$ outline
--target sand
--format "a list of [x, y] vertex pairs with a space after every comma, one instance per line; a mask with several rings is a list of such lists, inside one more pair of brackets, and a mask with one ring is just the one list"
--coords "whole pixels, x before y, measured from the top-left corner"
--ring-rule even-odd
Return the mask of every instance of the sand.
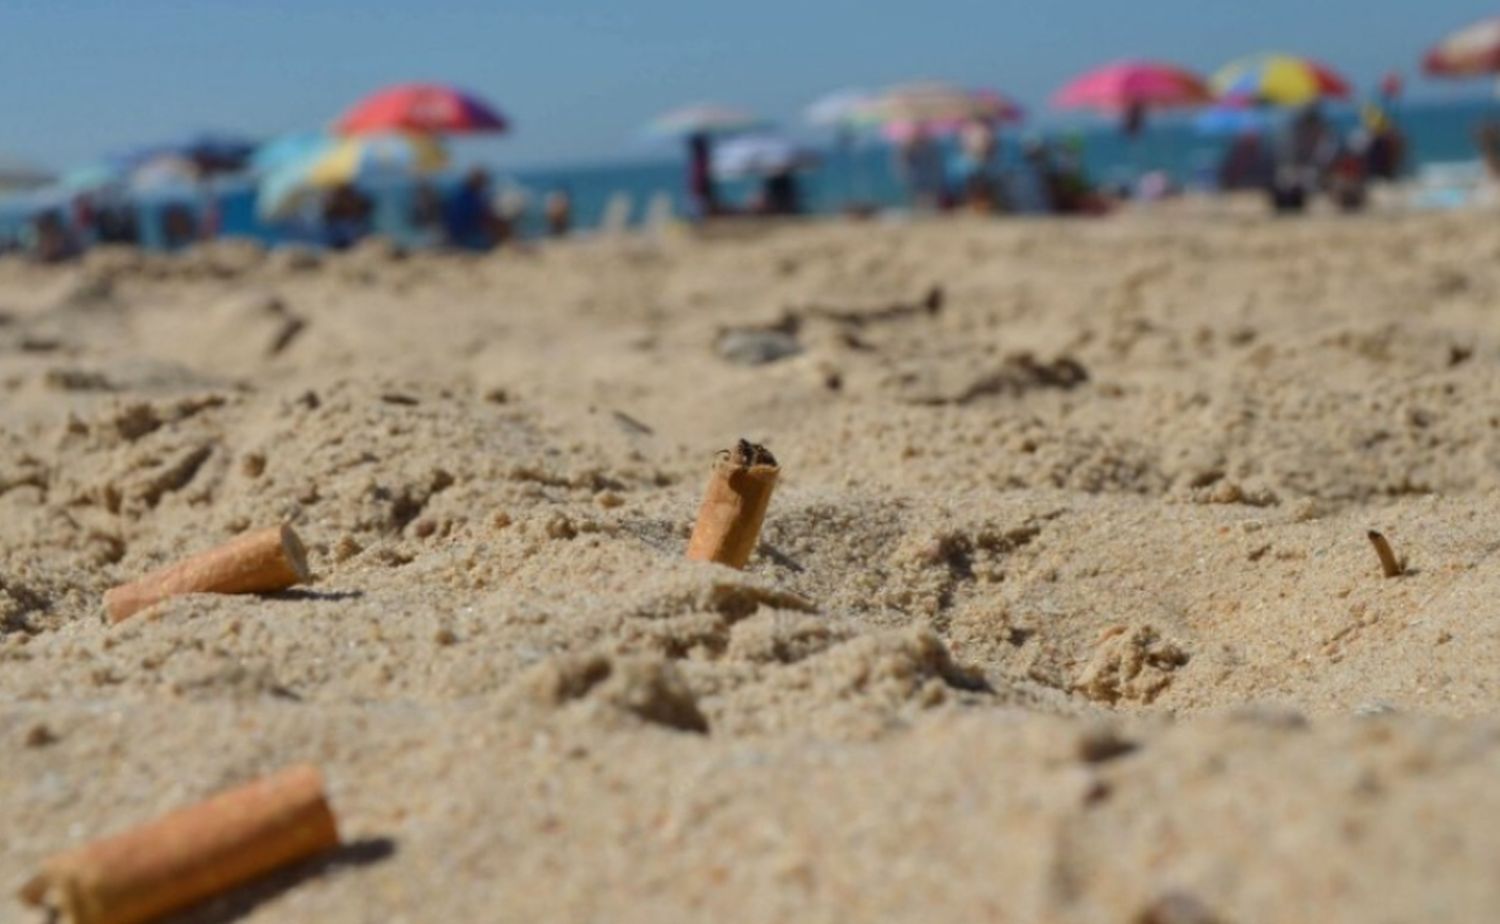
[[[189, 914], [187, 922], [651, 921], [1472, 922], [1500, 920], [1500, 327], [1500, 229], [1488, 215], [1273, 219], [1165, 212], [1093, 222], [818, 224], [554, 244], [482, 258], [401, 255], [378, 243], [328, 258], [221, 243], [174, 259], [102, 252], [64, 269], [0, 263], [0, 887], [17, 888], [43, 856], [295, 762], [323, 767], [348, 848]], [[314, 583], [267, 597], [178, 597], [110, 628], [100, 606], [107, 588], [245, 531], [287, 521], [307, 542]], [[758, 551], [743, 573], [682, 557], [715, 451], [743, 437], [769, 446], [783, 468]], [[1408, 573], [1385, 579], [1365, 532], [1386, 534]], [[7, 898], [0, 919], [35, 921]]]

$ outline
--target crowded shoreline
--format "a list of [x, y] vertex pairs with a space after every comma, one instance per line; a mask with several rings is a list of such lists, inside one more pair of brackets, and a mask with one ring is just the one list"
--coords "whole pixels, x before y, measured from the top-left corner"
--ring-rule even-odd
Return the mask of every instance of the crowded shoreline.
[[[1328, 87], [1280, 97], [1193, 83], [1177, 97], [1082, 97], [1070, 104], [1101, 114], [1068, 128], [1027, 125], [1028, 113], [1002, 95], [933, 81], [900, 85], [879, 93], [841, 90], [809, 105], [802, 139], [748, 111], [717, 105], [683, 106], [650, 123], [660, 152], [680, 144], [684, 159], [650, 169], [532, 170], [533, 183], [451, 156], [469, 133], [507, 133], [506, 117], [476, 98], [439, 85], [398, 86], [382, 93], [462, 106], [484, 107], [486, 123], [420, 126], [396, 112], [386, 120], [259, 141], [231, 133], [210, 133], [120, 152], [49, 179], [42, 172], [0, 200], [0, 253], [14, 252], [47, 262], [68, 259], [99, 243], [171, 251], [223, 237], [338, 249], [375, 234], [404, 247], [486, 250], [514, 241], [718, 219], [840, 214], [864, 217], [959, 210], [1001, 216], [1096, 214], [1178, 198], [1259, 190], [1273, 211], [1292, 214], [1320, 196], [1346, 212], [1367, 207], [1371, 187], [1397, 183], [1409, 208], [1449, 208], [1487, 203], [1500, 152], [1488, 107], [1480, 101], [1408, 105], [1394, 73], [1366, 96], [1327, 70]], [[1275, 66], [1304, 66], [1304, 59], [1270, 57]], [[1116, 65], [1154, 75], [1149, 63]]]

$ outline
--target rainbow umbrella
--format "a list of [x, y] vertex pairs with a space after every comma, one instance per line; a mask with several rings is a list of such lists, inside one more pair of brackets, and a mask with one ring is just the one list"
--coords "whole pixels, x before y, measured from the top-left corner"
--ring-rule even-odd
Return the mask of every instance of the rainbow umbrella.
[[1440, 43], [1428, 51], [1423, 60], [1423, 69], [1428, 75], [1459, 78], [1477, 76], [1500, 72], [1500, 17], [1475, 23], [1449, 35]]
[[476, 96], [452, 87], [438, 84], [410, 83], [385, 88], [357, 102], [334, 123], [334, 131], [347, 135], [374, 133], [409, 132], [444, 135], [506, 132], [510, 127], [507, 119], [494, 108]]
[[1088, 72], [1067, 83], [1053, 97], [1053, 104], [1062, 108], [1086, 108], [1117, 114], [1138, 107], [1157, 109], [1197, 106], [1212, 101], [1212, 94], [1206, 83], [1195, 74], [1173, 65], [1159, 62], [1134, 60], [1118, 62]]
[[919, 125], [928, 130], [951, 131], [968, 121], [1019, 122], [1025, 116], [1022, 108], [1011, 99], [993, 90], [968, 90], [940, 82], [930, 81], [901, 85], [888, 89], [872, 100], [869, 106], [869, 120], [885, 125], [896, 123]]
[[677, 138], [699, 135], [717, 136], [752, 130], [763, 127], [766, 123], [760, 118], [742, 109], [717, 103], [696, 103], [676, 108], [658, 116], [649, 123], [646, 130], [649, 135], [660, 137]]
[[1253, 103], [1286, 106], [1300, 106], [1325, 98], [1345, 99], [1351, 94], [1348, 83], [1328, 67], [1312, 60], [1285, 54], [1262, 54], [1233, 61], [1214, 75], [1210, 83], [1219, 99], [1240, 103]]
[[390, 182], [433, 173], [444, 168], [448, 161], [446, 149], [431, 135], [393, 133], [384, 135], [363, 135], [346, 138], [330, 138], [324, 146], [304, 158], [273, 171], [262, 181], [257, 198], [257, 212], [264, 218], [280, 218], [294, 212], [310, 193], [336, 187], [347, 183]]

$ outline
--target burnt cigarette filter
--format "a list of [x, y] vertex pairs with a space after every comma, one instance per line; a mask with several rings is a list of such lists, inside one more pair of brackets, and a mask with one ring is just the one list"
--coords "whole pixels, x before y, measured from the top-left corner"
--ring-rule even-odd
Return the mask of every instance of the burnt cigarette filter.
[[336, 821], [326, 799], [322, 774], [313, 766], [299, 765], [225, 792], [141, 826], [45, 859], [40, 872], [21, 890], [22, 901], [49, 909], [57, 919], [68, 924], [141, 924], [195, 904], [289, 864], [335, 848], [339, 842]]
[[754, 550], [779, 473], [779, 466], [770, 452], [763, 447], [741, 439], [734, 449], [721, 452], [715, 464], [687, 550], [688, 559], [717, 562], [736, 568], [744, 568]]
[[1370, 530], [1367, 535], [1379, 559], [1382, 571], [1385, 577], [1394, 577], [1401, 576], [1405, 570], [1405, 563], [1398, 559], [1385, 536], [1378, 531]]
[[303, 544], [288, 524], [244, 534], [223, 545], [175, 563], [130, 583], [113, 588], [104, 595], [104, 602], [109, 622], [117, 623], [156, 603], [173, 596], [192, 593], [213, 593], [230, 594], [275, 592], [310, 579]]

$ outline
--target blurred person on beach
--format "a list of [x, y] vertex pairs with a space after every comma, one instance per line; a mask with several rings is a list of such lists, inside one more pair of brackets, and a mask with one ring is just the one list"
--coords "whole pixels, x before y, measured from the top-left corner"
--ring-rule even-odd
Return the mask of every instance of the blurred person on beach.
[[139, 227], [135, 206], [122, 198], [111, 197], [96, 203], [94, 207], [94, 234], [96, 242], [106, 244], [135, 245], [140, 243]]
[[1316, 101], [1303, 107], [1286, 126], [1279, 140], [1276, 158], [1276, 170], [1269, 192], [1274, 210], [1281, 213], [1299, 212], [1305, 209], [1308, 200], [1324, 185], [1329, 167], [1337, 151], [1337, 139]]
[[1261, 132], [1256, 129], [1239, 133], [1227, 148], [1218, 168], [1218, 186], [1221, 191], [1264, 190], [1271, 185], [1275, 172], [1274, 158]]
[[72, 203], [72, 224], [73, 232], [80, 248], [86, 249], [97, 240], [97, 208], [91, 196], [84, 194], [75, 197]]
[[459, 187], [443, 206], [443, 223], [448, 245], [461, 250], [486, 251], [499, 244], [506, 235], [501, 216], [492, 206], [489, 174], [481, 168], [473, 168], [465, 176]]
[[189, 246], [200, 238], [200, 226], [198, 218], [190, 207], [180, 202], [174, 202], [165, 206], [161, 214], [161, 226], [163, 242], [167, 250], [176, 250]]
[[906, 189], [912, 207], [919, 210], [938, 210], [946, 204], [945, 185], [941, 152], [928, 130], [920, 123], [916, 123], [900, 140], [895, 151], [897, 173]]
[[1067, 138], [1050, 159], [1046, 179], [1049, 198], [1053, 211], [1059, 214], [1088, 215], [1097, 215], [1107, 213], [1111, 207], [1110, 201], [1099, 192], [1087, 175], [1083, 161], [1083, 142], [1081, 137], [1075, 135]]
[[29, 251], [32, 258], [40, 263], [59, 263], [77, 256], [81, 251], [76, 240], [70, 232], [60, 212], [49, 209], [37, 215], [32, 221]]
[[343, 183], [331, 190], [324, 201], [322, 215], [324, 243], [332, 249], [339, 250], [350, 248], [372, 230], [373, 203], [351, 183]]
[[572, 199], [568, 189], [556, 189], [548, 193], [544, 203], [544, 217], [549, 235], [556, 237], [565, 237], [570, 233], [572, 225]]
[[1007, 192], [1007, 198], [1013, 211], [1022, 214], [1046, 214], [1052, 212], [1052, 201], [1050, 196], [1051, 154], [1045, 141], [1038, 138], [1028, 138], [1023, 142], [1021, 164], [1010, 174]]
[[767, 175], [762, 181], [758, 210], [760, 214], [771, 216], [795, 216], [802, 213], [803, 207], [800, 186], [792, 169], [786, 169]]
[[417, 184], [414, 190], [409, 219], [415, 241], [420, 246], [438, 246], [444, 241], [443, 201], [440, 192], [432, 183], [424, 181]]
[[1361, 108], [1361, 127], [1355, 133], [1352, 144], [1363, 160], [1366, 174], [1371, 180], [1394, 181], [1399, 177], [1404, 167], [1406, 142], [1404, 136], [1386, 108], [1373, 104], [1367, 104]]
[[1490, 118], [1483, 121], [1475, 128], [1474, 140], [1485, 166], [1487, 174], [1492, 181], [1500, 181], [1500, 120]]
[[1123, 113], [1121, 125], [1122, 132], [1126, 138], [1133, 141], [1138, 139], [1144, 131], [1147, 120], [1147, 108], [1145, 104], [1139, 101], [1132, 101]]
[[694, 219], [703, 220], [722, 215], [724, 211], [712, 169], [712, 147], [710, 135], [700, 132], [688, 137], [687, 185], [690, 205]]
[[981, 214], [993, 214], [1002, 210], [1003, 205], [997, 167], [998, 140], [993, 124], [984, 120], [972, 120], [964, 125], [959, 136], [960, 147], [958, 160], [960, 197], [963, 205], [971, 211]]
[[1352, 145], [1340, 145], [1332, 156], [1325, 174], [1324, 187], [1331, 199], [1342, 212], [1354, 212], [1363, 210], [1368, 200], [1368, 178], [1364, 156]]

